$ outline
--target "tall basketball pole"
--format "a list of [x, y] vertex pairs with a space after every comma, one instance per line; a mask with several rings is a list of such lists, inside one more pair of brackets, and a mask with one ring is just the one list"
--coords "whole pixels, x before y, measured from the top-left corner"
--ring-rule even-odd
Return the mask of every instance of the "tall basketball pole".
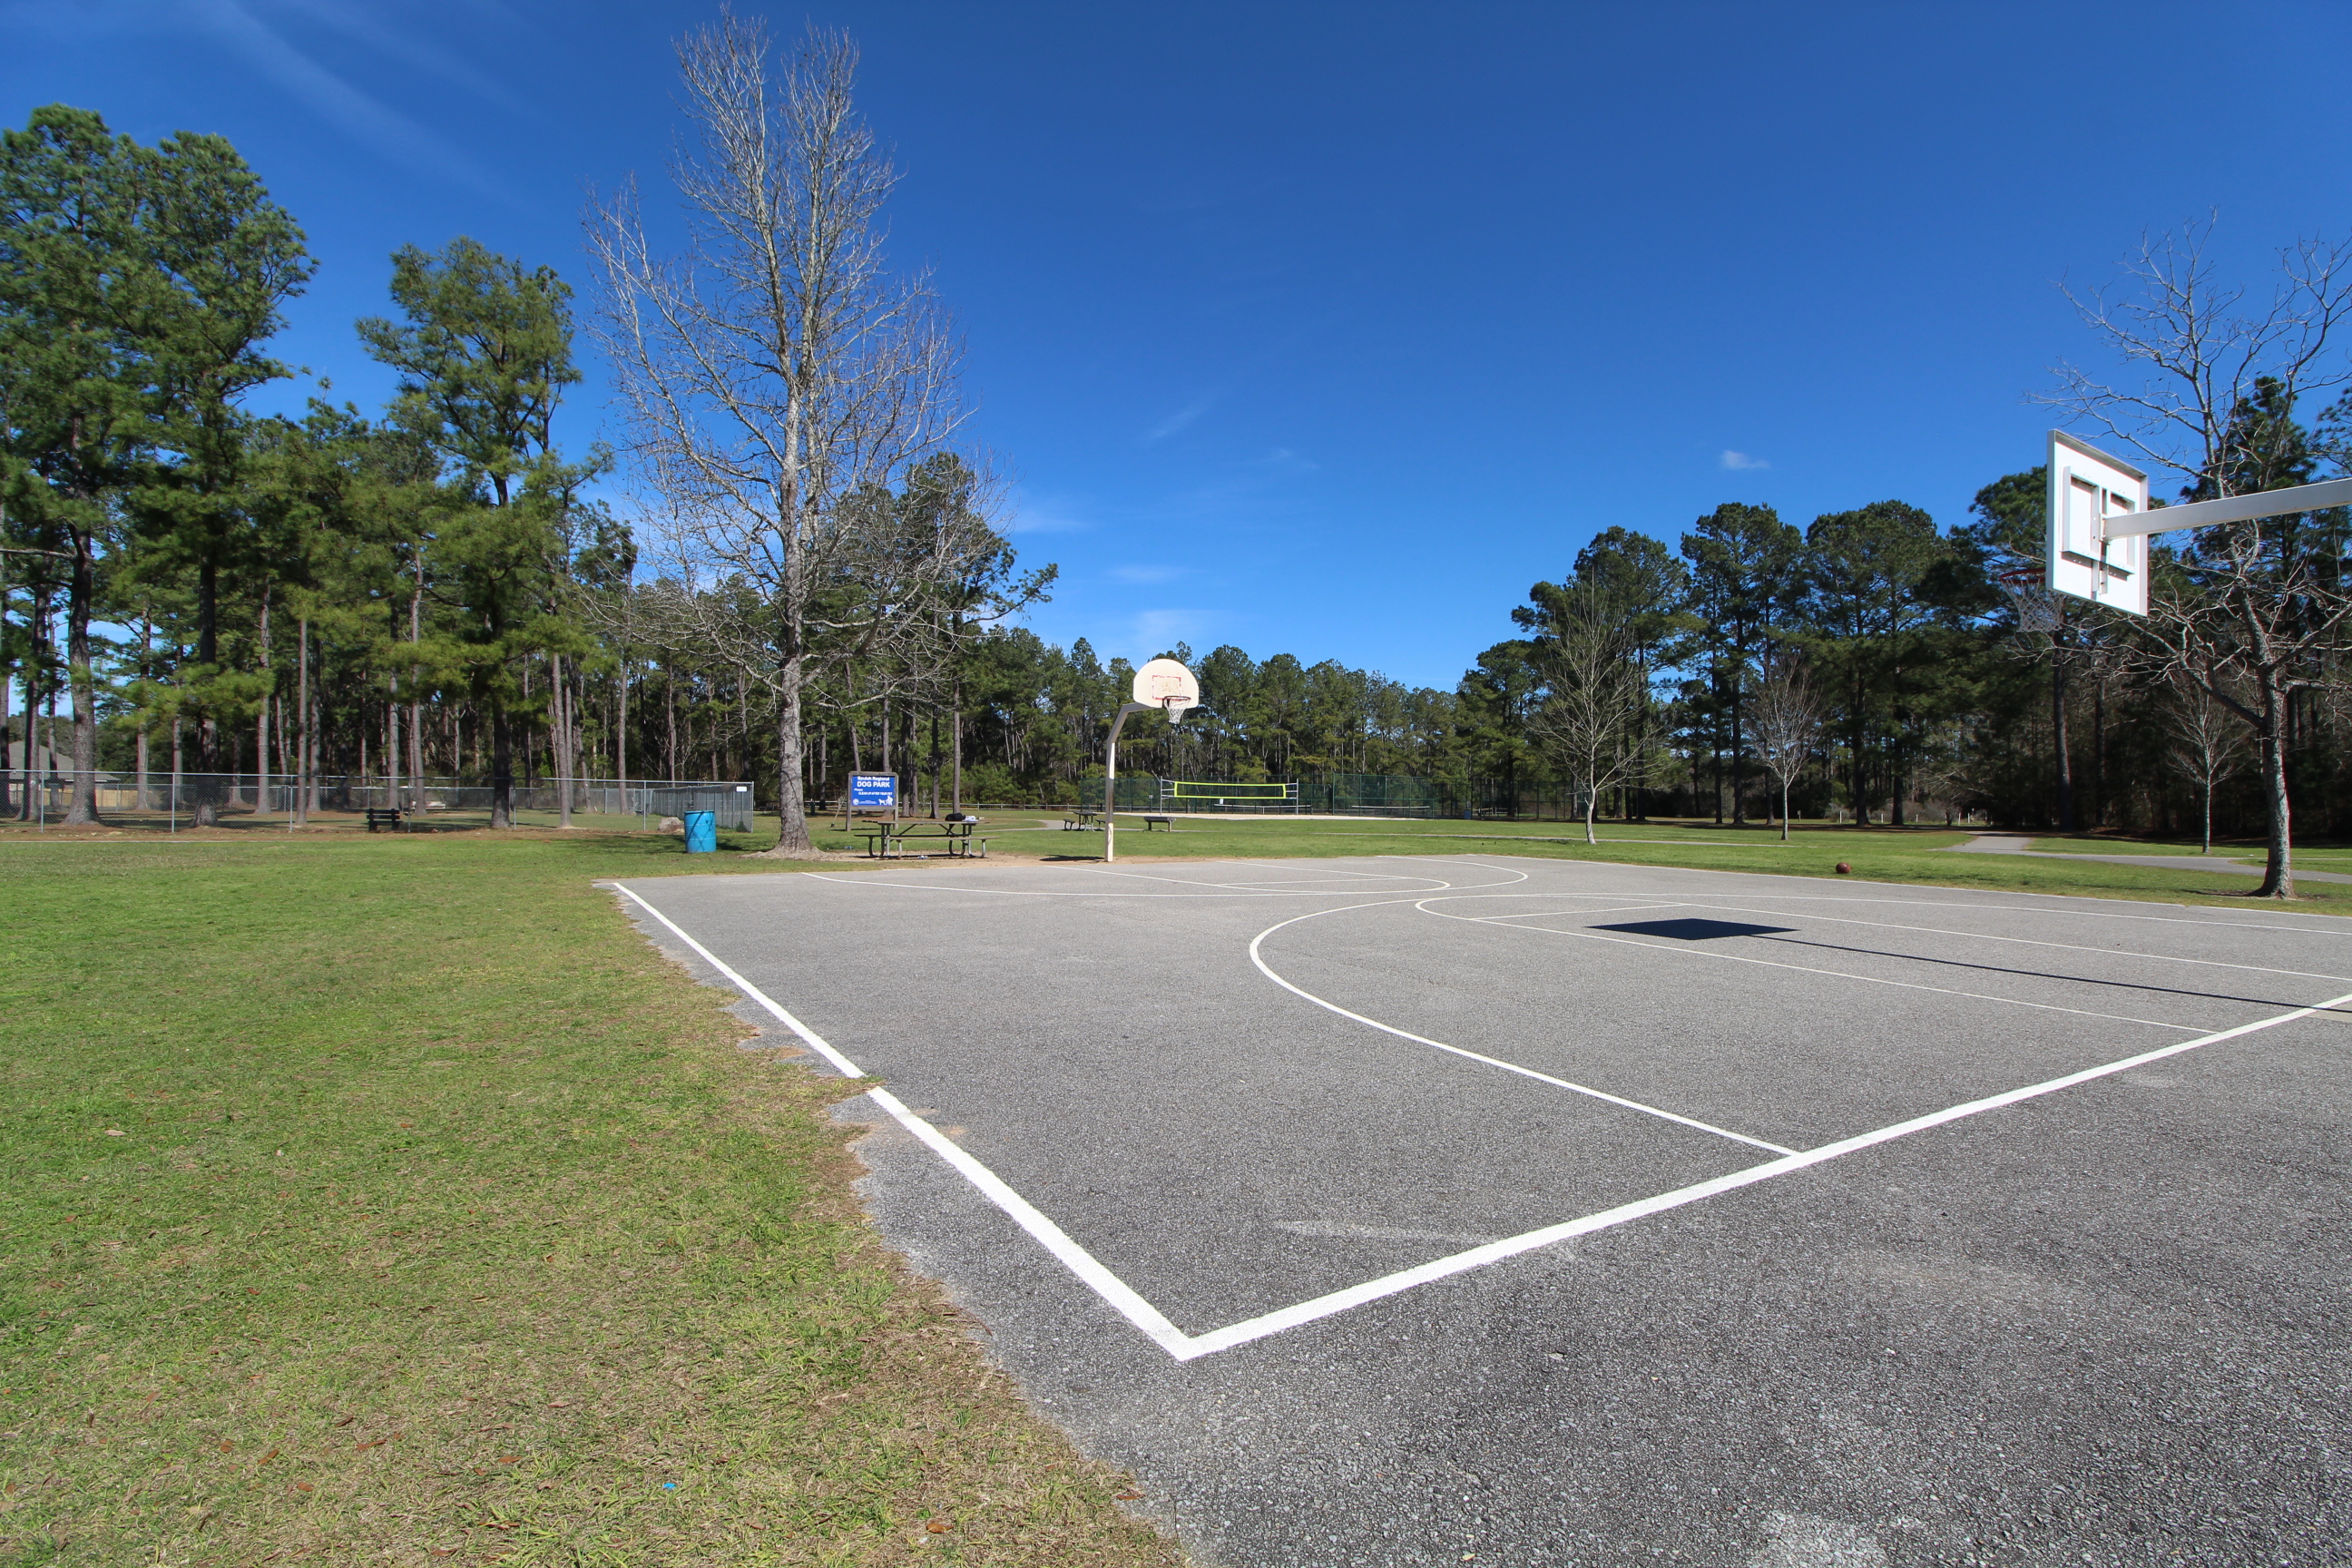
[[1106, 780], [1103, 812], [1103, 829], [1105, 836], [1105, 860], [1107, 864], [1115, 860], [1115, 805], [1116, 747], [1126, 719], [1131, 713], [1151, 710], [1158, 705], [1131, 701], [1122, 705], [1116, 715], [1106, 746]]

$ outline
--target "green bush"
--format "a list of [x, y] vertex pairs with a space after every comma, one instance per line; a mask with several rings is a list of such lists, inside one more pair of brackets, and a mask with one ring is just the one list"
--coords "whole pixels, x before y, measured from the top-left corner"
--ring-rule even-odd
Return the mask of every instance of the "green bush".
[[1034, 789], [1021, 783], [1009, 768], [995, 763], [968, 764], [963, 771], [961, 796], [966, 803], [994, 805], [1034, 805], [1037, 797]]

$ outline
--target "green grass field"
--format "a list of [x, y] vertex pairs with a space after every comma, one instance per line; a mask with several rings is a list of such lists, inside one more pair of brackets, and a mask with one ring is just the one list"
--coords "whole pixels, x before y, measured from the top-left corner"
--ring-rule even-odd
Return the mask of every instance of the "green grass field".
[[[846, 1087], [752, 1050], [725, 1001], [656, 956], [593, 880], [696, 872], [793, 874], [747, 854], [774, 834], [722, 835], [722, 854], [689, 858], [665, 835], [452, 832], [408, 837], [236, 824], [201, 836], [113, 827], [81, 836], [0, 827], [0, 1037], [6, 1045], [0, 1282], [0, 1563], [1171, 1563], [1170, 1548], [1115, 1506], [1121, 1484], [1030, 1415], [932, 1287], [906, 1274], [863, 1225], [849, 1187], [856, 1169], [825, 1109]], [[1787, 845], [1769, 829], [1612, 823], [1596, 848], [1570, 824], [1190, 819], [1150, 832], [1122, 826], [1122, 864], [1223, 857], [1519, 855], [1834, 876], [2032, 892], [2242, 906], [2247, 879], [2221, 873], [1945, 852], [1960, 832], [1801, 827]], [[1096, 859], [1102, 841], [1044, 811], [995, 811], [983, 828], [1003, 859]], [[2352, 886], [2306, 882], [2300, 910], [2352, 913]]]
[[[1172, 1552], [1112, 1501], [1121, 1484], [1030, 1415], [933, 1288], [907, 1276], [859, 1218], [844, 1134], [824, 1113], [845, 1087], [738, 1046], [748, 1031], [627, 926], [592, 879], [687, 869], [676, 841], [660, 837], [304, 835], [229, 831], [205, 838], [0, 837], [0, 1037], [6, 1045], [0, 1188], [0, 1563], [633, 1564], [983, 1563], [1169, 1563]], [[693, 868], [778, 868], [723, 854]]]

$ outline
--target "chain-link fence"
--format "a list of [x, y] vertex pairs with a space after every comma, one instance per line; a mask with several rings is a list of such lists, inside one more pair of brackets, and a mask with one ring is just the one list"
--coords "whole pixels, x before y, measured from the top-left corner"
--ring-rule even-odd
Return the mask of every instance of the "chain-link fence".
[[[394, 827], [385, 814], [397, 812], [402, 830], [453, 829], [488, 826], [498, 793], [490, 783], [443, 777], [416, 778], [329, 776], [308, 779], [271, 773], [105, 771], [81, 774], [64, 768], [0, 773], [0, 819], [49, 826], [70, 816], [81, 781], [99, 816], [109, 825], [158, 826], [169, 831], [206, 824]], [[515, 781], [509, 793], [511, 818], [518, 826], [560, 826], [568, 792], [572, 826], [613, 831], [651, 830], [690, 811], [710, 811], [721, 831], [749, 831], [752, 827], [753, 793], [748, 782], [606, 779]]]

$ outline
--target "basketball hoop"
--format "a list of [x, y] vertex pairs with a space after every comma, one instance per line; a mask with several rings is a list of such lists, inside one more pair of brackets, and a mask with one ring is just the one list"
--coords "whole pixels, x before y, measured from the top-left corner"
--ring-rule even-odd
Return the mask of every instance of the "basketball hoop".
[[1158, 709], [1171, 723], [1200, 701], [1199, 681], [1182, 663], [1165, 657], [1152, 659], [1136, 672], [1132, 686], [1133, 700], [1122, 706], [1114, 719], [1105, 743], [1105, 767], [1103, 818], [1105, 864], [1115, 860], [1117, 746], [1121, 729], [1129, 714]]
[[2047, 586], [2045, 569], [2035, 565], [1991, 574], [1997, 587], [2012, 608], [2021, 631], [2042, 633], [2054, 632], [2063, 627], [2063, 609], [2057, 594]]

